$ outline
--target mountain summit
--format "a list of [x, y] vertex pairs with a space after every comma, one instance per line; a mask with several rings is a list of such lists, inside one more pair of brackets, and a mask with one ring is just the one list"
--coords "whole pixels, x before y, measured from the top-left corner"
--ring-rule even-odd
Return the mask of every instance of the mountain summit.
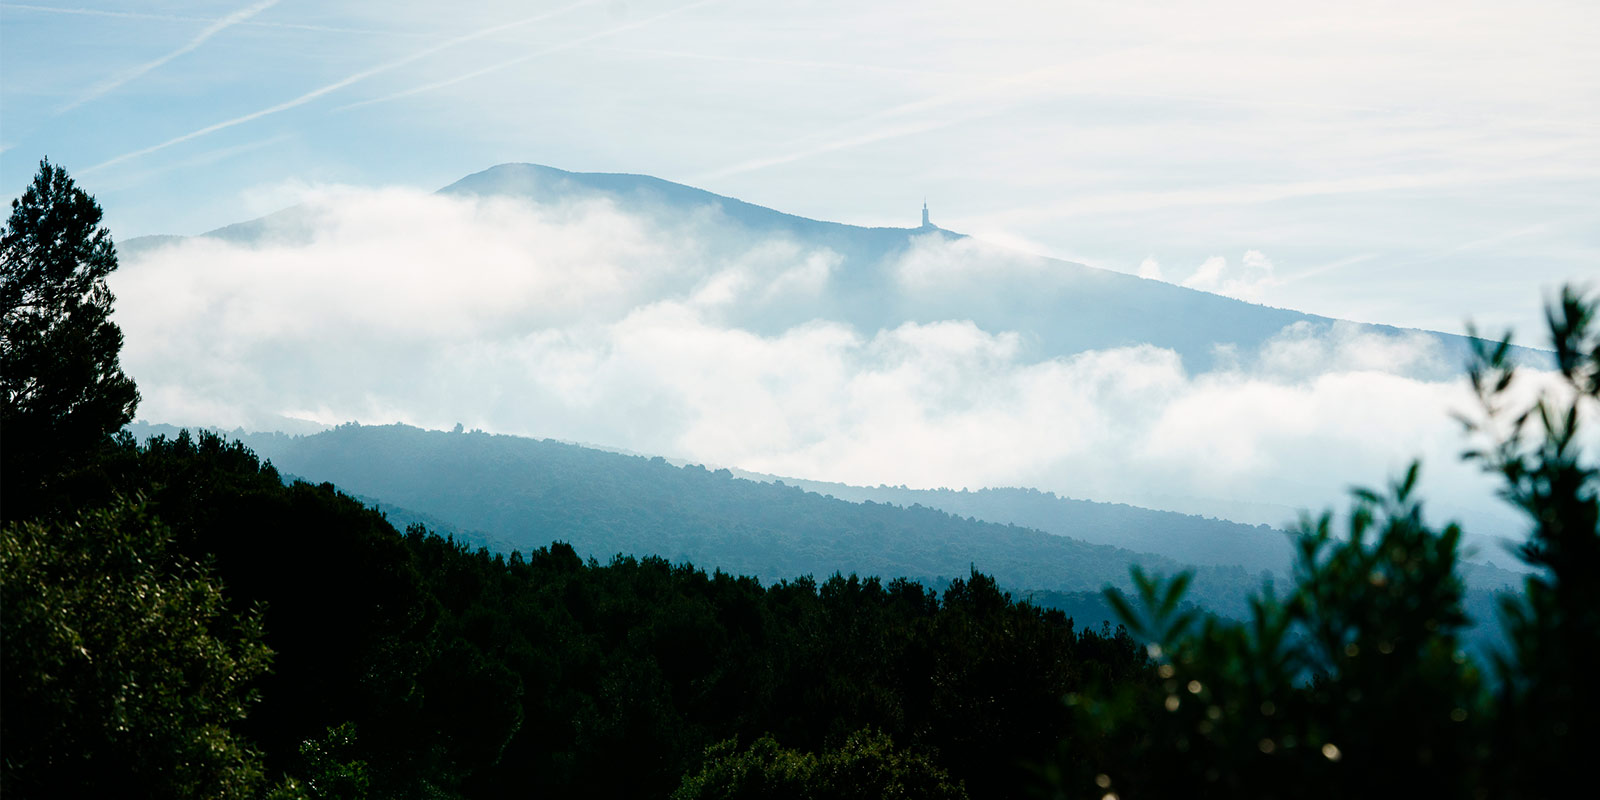
[[[773, 334], [815, 318], [844, 322], [867, 334], [905, 324], [965, 320], [986, 331], [1016, 331], [1023, 358], [1049, 358], [1108, 348], [1149, 345], [1177, 352], [1190, 372], [1229, 366], [1238, 353], [1252, 353], [1290, 328], [1308, 336], [1329, 332], [1338, 321], [1325, 317], [1261, 305], [1113, 271], [1007, 250], [933, 225], [925, 202], [919, 227], [868, 227], [809, 219], [647, 175], [573, 172], [535, 164], [507, 163], [469, 175], [441, 189], [439, 195], [469, 198], [514, 198], [546, 209], [597, 201], [645, 221], [662, 236], [695, 238], [708, 261], [733, 261], [764, 243], [780, 242], [802, 258], [816, 255], [826, 272], [825, 286], [809, 296], [786, 294], [781, 303], [751, 309], [729, 321], [759, 334]], [[201, 236], [241, 244], [308, 242], [319, 221], [319, 212], [300, 205], [255, 220], [227, 226]], [[1439, 346], [1438, 355], [1427, 367], [1435, 376], [1456, 371], [1469, 347], [1467, 338], [1443, 333], [1407, 331], [1389, 326], [1348, 323], [1343, 331], [1391, 338], [1420, 333]], [[172, 237], [142, 237], [122, 245], [131, 258], [174, 241]]]

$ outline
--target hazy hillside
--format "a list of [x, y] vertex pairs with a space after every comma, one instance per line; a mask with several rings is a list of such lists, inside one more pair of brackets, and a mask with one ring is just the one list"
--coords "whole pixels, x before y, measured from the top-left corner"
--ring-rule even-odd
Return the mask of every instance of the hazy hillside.
[[[429, 431], [402, 425], [364, 426], [349, 424], [313, 436], [231, 433], [288, 475], [336, 485], [385, 511], [401, 527], [415, 523], [504, 552], [569, 541], [581, 556], [605, 560], [616, 554], [656, 555], [770, 580], [841, 573], [909, 577], [937, 587], [975, 567], [992, 575], [1004, 586], [1093, 621], [1111, 617], [1097, 593], [1106, 585], [1124, 586], [1132, 563], [1166, 573], [1192, 567], [1199, 573], [1192, 599], [1223, 614], [1243, 614], [1245, 596], [1268, 571], [1287, 578], [1287, 537], [1280, 531], [1120, 505], [1073, 501], [1027, 490], [961, 493], [747, 480], [696, 465], [677, 467], [660, 458], [618, 454], [554, 441], [485, 434]], [[1519, 582], [1514, 572], [1463, 561], [1461, 571], [1472, 590], [1468, 603], [1476, 619], [1492, 618], [1491, 593]], [[1051, 531], [991, 520], [1022, 511]], [[177, 432], [169, 425], [131, 427], [137, 438]]]
[[[580, 555], [604, 560], [616, 554], [656, 555], [770, 580], [837, 573], [909, 577], [937, 586], [976, 567], [1011, 589], [1091, 593], [1108, 584], [1125, 585], [1130, 563], [1170, 573], [1185, 566], [1172, 559], [1015, 526], [968, 519], [927, 507], [847, 502], [786, 485], [737, 479], [729, 471], [673, 466], [662, 459], [613, 454], [551, 441], [473, 433], [448, 433], [401, 426], [343, 426], [317, 435], [233, 434], [283, 472], [316, 482], [331, 482], [346, 491], [393, 507], [397, 523], [421, 522], [503, 549], [532, 549], [560, 540], [570, 542]], [[1244, 591], [1257, 583], [1258, 573], [1231, 566], [1202, 568], [1194, 599], [1229, 613], [1240, 609]], [[174, 432], [169, 426], [134, 426], [137, 437]]]
[[[1249, 525], [1221, 518], [1071, 498], [1031, 488], [988, 488], [975, 491], [942, 489], [922, 490], [890, 486], [867, 487], [783, 477], [784, 482], [824, 495], [855, 502], [885, 502], [903, 506], [920, 505], [980, 520], [1027, 527], [1099, 544], [1107, 544], [1166, 557], [1190, 565], [1241, 566], [1251, 571], [1268, 570], [1286, 575], [1294, 554], [1288, 531], [1264, 524]], [[1520, 570], [1504, 568], [1521, 566], [1503, 540], [1464, 530], [1462, 571], [1471, 586], [1489, 589], [1520, 585]], [[775, 478], [747, 472], [747, 476], [767, 480]]]
[[1147, 509], [1128, 505], [1075, 499], [1027, 488], [999, 488], [974, 491], [941, 489], [921, 490], [890, 486], [860, 487], [828, 482], [784, 479], [786, 483], [820, 494], [854, 502], [887, 502], [903, 506], [922, 505], [964, 517], [1028, 527], [1089, 542], [1156, 554], [1196, 565], [1238, 565], [1250, 570], [1286, 571], [1293, 555], [1288, 533], [1265, 525], [1252, 526], [1226, 520]]

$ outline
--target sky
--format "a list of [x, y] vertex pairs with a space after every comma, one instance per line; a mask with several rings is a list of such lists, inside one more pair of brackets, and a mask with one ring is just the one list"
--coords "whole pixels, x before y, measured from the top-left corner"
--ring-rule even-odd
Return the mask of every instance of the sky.
[[1459, 332], [1465, 319], [1536, 332], [1539, 294], [1562, 281], [1600, 276], [1600, 8], [1589, 0], [1360, 2], [785, 2], [770, 0], [669, 0], [440, 3], [282, 0], [6, 3], [0, 7], [0, 182], [17, 194], [47, 154], [100, 199], [114, 235], [193, 234], [274, 211], [326, 186], [431, 190], [499, 162], [526, 161], [572, 170], [646, 173], [805, 216], [868, 225], [915, 225], [925, 197], [938, 224], [1014, 248], [1340, 318]]
[[[139, 384], [146, 421], [262, 428], [284, 419], [467, 427], [587, 443], [793, 477], [919, 487], [1031, 486], [1072, 496], [1194, 511], [1194, 500], [1255, 508], [1248, 520], [1280, 523], [1423, 459], [1426, 494], [1494, 534], [1514, 535], [1515, 523], [1459, 454], [1465, 444], [1451, 415], [1472, 400], [1427, 337], [1377, 337], [1356, 326], [1289, 330], [1205, 373], [1148, 343], [1075, 353], [1033, 353], [1020, 326], [982, 327], [958, 316], [868, 330], [822, 315], [760, 332], [739, 321], [767, 307], [784, 320], [835, 285], [840, 255], [806, 240], [727, 237], [713, 215], [673, 226], [605, 204], [439, 196], [434, 190], [500, 162], [532, 162], [575, 171], [646, 173], [818, 220], [915, 227], [925, 200], [936, 224], [975, 238], [920, 237], [888, 267], [887, 302], [998, 286], [1026, 293], [1040, 254], [1339, 319], [1459, 332], [1468, 317], [1537, 345], [1541, 296], [1564, 281], [1600, 279], [1600, 9], [1592, 0], [1528, 2], [880, 2], [673, 0], [440, 3], [272, 1], [0, 3], [0, 181], [18, 194], [46, 155], [97, 196], [115, 237], [198, 233], [302, 203], [311, 212], [294, 237], [244, 244], [192, 239], [145, 251], [112, 276], [126, 368]], [[1548, 376], [1533, 375], [1517, 389], [1528, 397]]]

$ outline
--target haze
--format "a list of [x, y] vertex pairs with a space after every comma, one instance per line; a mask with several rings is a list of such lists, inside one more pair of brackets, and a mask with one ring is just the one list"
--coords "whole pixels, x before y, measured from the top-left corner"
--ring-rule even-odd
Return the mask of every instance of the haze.
[[1592, 2], [1226, 3], [801, 3], [728, 0], [437, 4], [432, 3], [244, 1], [2, 4], [0, 179], [18, 188], [46, 153], [86, 180], [103, 203], [115, 234], [196, 233], [286, 207], [309, 185], [435, 188], [497, 162], [530, 161], [574, 170], [647, 173], [814, 218], [869, 224], [911, 224], [925, 195], [946, 227], [1024, 249], [1130, 273], [1140, 272], [1327, 316], [1459, 332], [1465, 317], [1539, 331], [1535, 292], [1593, 271], [1600, 230], [1592, 198], [1600, 195], [1600, 13]]
[[[299, 204], [315, 215], [294, 237], [129, 247], [115, 281], [129, 367], [145, 393], [140, 415], [152, 421], [269, 427], [285, 420], [403, 422], [547, 436], [799, 477], [920, 486], [1030, 485], [1088, 497], [1180, 506], [1191, 497], [1270, 504], [1271, 522], [1426, 457], [1436, 498], [1486, 497], [1482, 483], [1454, 461], [1461, 444], [1447, 413], [1464, 401], [1453, 354], [1425, 336], [1377, 336], [1357, 326], [1287, 327], [1270, 339], [1040, 347], [1036, 324], [981, 316], [963, 303], [1022, 303], [1060, 258], [1273, 306], [1348, 320], [1458, 333], [1465, 319], [1538, 331], [1538, 297], [1559, 282], [1592, 277], [1600, 244], [1600, 63], [1596, 7], [1587, 2], [1355, 4], [1038, 4], [657, 2], [481, 3], [464, 10], [419, 3], [260, 3], [2, 4], [0, 179], [18, 188], [47, 154], [97, 195], [120, 243], [148, 234], [195, 234]], [[937, 225], [973, 238], [917, 237], [881, 264], [905, 316], [867, 325], [815, 300], [851, 274], [842, 253], [800, 234], [735, 237], [715, 219], [658, 219], [606, 202], [434, 196], [435, 189], [502, 161], [653, 175], [813, 219], [913, 228], [925, 198]]]

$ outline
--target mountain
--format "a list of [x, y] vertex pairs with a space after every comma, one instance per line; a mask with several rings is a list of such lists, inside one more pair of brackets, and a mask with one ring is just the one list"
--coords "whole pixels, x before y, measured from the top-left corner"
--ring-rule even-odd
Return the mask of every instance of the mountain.
[[[911, 578], [937, 587], [975, 567], [1014, 591], [1039, 593], [1041, 601], [1091, 617], [1107, 612], [1095, 593], [1106, 585], [1126, 586], [1131, 564], [1166, 573], [1195, 568], [1198, 577], [1191, 599], [1222, 614], [1243, 615], [1245, 598], [1267, 572], [1284, 579], [1289, 561], [1287, 534], [1267, 528], [1120, 505], [1072, 501], [1031, 491], [921, 492], [743, 479], [724, 469], [673, 465], [660, 458], [616, 454], [559, 442], [491, 434], [429, 431], [403, 425], [369, 426], [350, 424], [314, 435], [232, 434], [281, 471], [314, 482], [330, 482], [386, 512], [399, 527], [415, 523], [501, 552], [525, 551], [557, 541], [568, 541], [582, 557], [606, 560], [615, 555], [655, 555], [769, 580], [843, 573]], [[1462, 563], [1475, 614], [1490, 615], [1490, 593], [1519, 584], [1517, 574], [1482, 564]], [[948, 507], [1003, 515], [1018, 513], [1013, 493], [1033, 501], [1032, 520], [1050, 531], [950, 512], [921, 503], [874, 502], [871, 497], [942, 502]], [[133, 425], [136, 438], [177, 433], [172, 426]]]
[[[991, 522], [1022, 526], [1098, 544], [1107, 544], [1166, 557], [1182, 563], [1205, 566], [1240, 566], [1253, 572], [1265, 570], [1287, 575], [1294, 553], [1289, 531], [1262, 523], [1251, 525], [1223, 518], [1066, 497], [1038, 489], [1009, 487], [968, 490], [935, 489], [927, 490], [888, 486], [867, 487], [764, 475], [736, 470], [735, 474], [758, 480], [778, 480], [819, 494], [854, 502], [873, 502], [909, 506], [918, 505]], [[1489, 588], [1520, 584], [1520, 570], [1500, 567], [1493, 560], [1522, 567], [1510, 553], [1513, 543], [1504, 539], [1463, 531], [1464, 559], [1460, 565], [1469, 583]], [[1286, 510], [1279, 525], [1293, 521], [1294, 510]]]
[[822, 495], [852, 502], [888, 503], [904, 507], [925, 506], [958, 516], [1021, 526], [1089, 542], [1160, 555], [1182, 563], [1209, 566], [1239, 566], [1256, 573], [1265, 570], [1286, 574], [1294, 553], [1288, 532], [1265, 525], [1249, 525], [1217, 518], [1148, 509], [1119, 503], [1105, 503], [1058, 496], [1054, 493], [1024, 488], [989, 488], [976, 491], [943, 489], [923, 490], [887, 486], [861, 487], [837, 483], [768, 477]]
[[[1328, 332], [1339, 321], [1311, 314], [1264, 306], [1118, 272], [997, 248], [937, 227], [874, 228], [808, 219], [645, 175], [571, 172], [535, 164], [504, 164], [468, 176], [439, 190], [440, 195], [468, 198], [513, 198], [546, 208], [597, 201], [649, 222], [661, 236], [694, 238], [707, 262], [736, 259], [764, 242], [785, 242], [801, 253], [822, 254], [831, 265], [825, 289], [815, 297], [787, 293], [776, 301], [727, 312], [735, 325], [769, 335], [818, 318], [847, 323], [866, 333], [906, 324], [968, 319], [985, 331], [1017, 331], [1024, 357], [1052, 357], [1099, 349], [1147, 344], [1178, 352], [1191, 372], [1231, 365], [1240, 353], [1249, 354], [1291, 326], [1307, 332]], [[201, 237], [242, 244], [309, 242], [317, 229], [319, 213], [303, 205], [257, 219], [220, 228]], [[1348, 322], [1349, 330], [1390, 337], [1421, 333], [1440, 346], [1440, 357], [1420, 367], [1434, 375], [1456, 373], [1470, 347], [1467, 337]], [[173, 241], [172, 237], [142, 237], [121, 243], [130, 260]], [[914, 276], [937, 271], [938, 281], [919, 283]], [[1534, 351], [1519, 351], [1524, 358], [1544, 358]]]
[[[329, 482], [394, 514], [397, 523], [418, 522], [504, 552], [568, 541], [582, 557], [606, 560], [617, 554], [656, 556], [769, 580], [844, 573], [909, 578], [937, 586], [979, 568], [1010, 589], [1072, 593], [1095, 592], [1107, 585], [1126, 585], [1131, 563], [1169, 573], [1188, 566], [1169, 558], [1020, 527], [966, 518], [922, 506], [846, 502], [781, 483], [750, 481], [699, 466], [675, 467], [663, 459], [615, 454], [547, 440], [488, 434], [429, 431], [402, 425], [364, 426], [349, 424], [316, 435], [248, 434], [236, 437], [282, 472], [313, 482]], [[1258, 574], [1234, 565], [1201, 568], [1194, 599], [1226, 613], [1242, 613], [1244, 592], [1257, 584]], [[177, 432], [169, 426], [134, 426], [138, 438]]]
[[[457, 420], [485, 429], [596, 442], [654, 454], [688, 453], [698, 460], [827, 478], [849, 474], [929, 486], [1018, 484], [1172, 510], [1231, 516], [1222, 504], [1282, 502], [1289, 513], [1252, 511], [1249, 521], [1284, 525], [1298, 506], [1321, 507], [1344, 485], [1372, 478], [1409, 452], [1391, 452], [1337, 412], [1350, 407], [1375, 420], [1401, 420], [1417, 396], [1384, 389], [1419, 341], [1436, 345], [1410, 372], [1451, 379], [1468, 339], [1330, 320], [990, 246], [938, 227], [870, 228], [804, 218], [647, 176], [571, 172], [513, 163], [476, 173], [431, 194], [409, 191], [327, 191], [268, 217], [222, 228], [193, 241], [133, 242], [118, 290], [128, 343], [124, 361], [148, 395], [145, 412], [158, 421], [307, 433], [319, 421], [406, 421], [441, 428]], [[1121, 542], [1184, 563], [1280, 564], [1282, 542], [1258, 530], [1177, 551]], [[939, 504], [952, 513], [1053, 532], [1048, 504], [1017, 516]], [[1284, 435], [1253, 435], [1263, 402], [1301, 405]], [[1456, 518], [1487, 513], [1453, 485], [1428, 492]], [[1240, 440], [1240, 472], [1230, 485], [1207, 480], [1232, 439]], [[1197, 412], [1218, 387], [1229, 391], [1228, 425]], [[1346, 359], [1339, 338], [1352, 339], [1370, 358]], [[1164, 504], [1160, 496], [1199, 498], [1209, 503]], [[1320, 377], [1355, 375], [1325, 391]], [[1509, 533], [1468, 517], [1473, 531]], [[904, 504], [936, 505], [950, 498], [907, 499]], [[1262, 395], [1257, 377], [1285, 391]], [[1186, 437], [1205, 446], [1160, 447]], [[1243, 544], [1265, 537], [1264, 551]]]

